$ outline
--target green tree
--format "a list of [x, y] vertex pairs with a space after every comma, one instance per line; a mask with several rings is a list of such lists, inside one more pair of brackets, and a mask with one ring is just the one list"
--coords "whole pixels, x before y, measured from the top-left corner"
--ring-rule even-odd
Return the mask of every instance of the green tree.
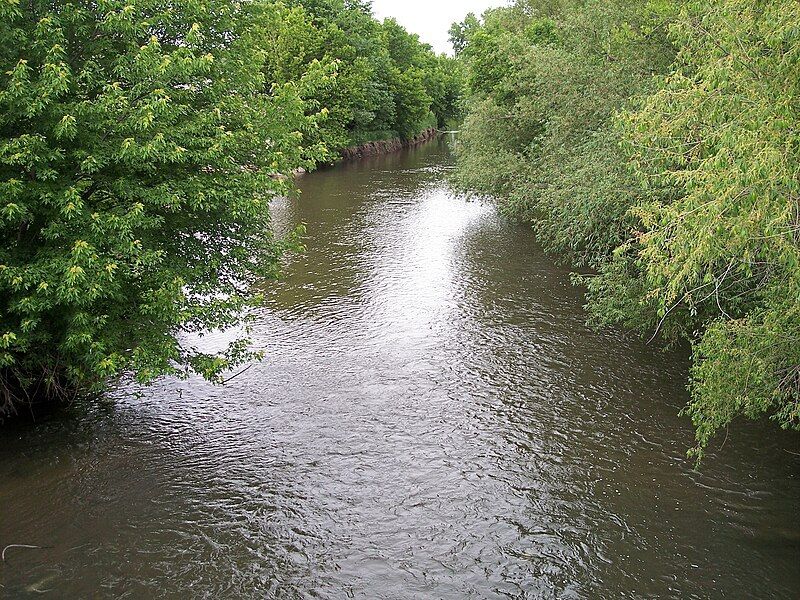
[[275, 276], [280, 254], [295, 242], [275, 240], [270, 233], [268, 203], [274, 195], [288, 191], [287, 175], [299, 166], [313, 167], [320, 149], [302, 143], [303, 132], [315, 126], [300, 91], [315, 82], [299, 80], [276, 85], [266, 79], [271, 52], [257, 26], [261, 3], [232, 3], [225, 0], [111, 0], [63, 2], [0, 0], [0, 291], [0, 404], [5, 412], [36, 394], [52, 397], [100, 387], [109, 377], [132, 371], [143, 382], [163, 374], [200, 373], [210, 379], [249, 356], [241, 339], [219, 356], [206, 355], [187, 344], [181, 332], [227, 327], [239, 322], [244, 309], [256, 300], [247, 289], [255, 281]]
[[438, 127], [458, 126], [463, 118], [464, 107], [463, 102], [466, 91], [466, 79], [461, 62], [443, 54], [438, 56], [429, 55], [423, 72], [424, 84], [427, 92], [431, 99], [430, 109], [436, 117]]
[[639, 184], [626, 167], [626, 161], [619, 148], [620, 134], [614, 127], [614, 115], [635, 95], [649, 89], [653, 72], [664, 72], [674, 55], [663, 25], [669, 13], [648, 2], [623, 3], [529, 0], [508, 8], [487, 11], [480, 26], [473, 26], [461, 56], [467, 70], [471, 95], [469, 109], [458, 145], [457, 183], [462, 187], [496, 195], [505, 213], [532, 223], [544, 247], [577, 264], [597, 266], [628, 236], [635, 220], [627, 214], [641, 192]]
[[685, 411], [695, 423], [698, 443], [692, 454], [701, 457], [712, 436], [735, 419], [770, 417], [786, 428], [800, 429], [800, 138], [795, 125], [800, 121], [800, 4], [786, 0], [720, 0], [609, 2], [594, 0], [519, 0], [514, 6], [487, 12], [480, 23], [453, 27], [464, 43], [459, 55], [469, 74], [471, 99], [459, 146], [457, 182], [464, 187], [494, 194], [506, 212], [531, 223], [544, 247], [577, 264], [596, 268], [600, 274], [585, 278], [593, 323], [600, 325], [621, 323], [644, 332], [648, 339], [689, 340], [693, 345], [691, 400]]
[[457, 57], [467, 48], [471, 41], [473, 34], [481, 28], [481, 24], [479, 19], [474, 13], [470, 12], [461, 23], [453, 23], [449, 30], [449, 40]]
[[714, 433], [737, 418], [770, 416], [786, 428], [800, 429], [800, 131], [800, 4], [791, 1], [695, 0], [685, 4], [671, 34], [681, 50], [675, 68], [657, 92], [647, 98], [639, 109], [626, 114], [623, 122], [627, 152], [650, 193], [632, 211], [638, 220], [636, 237], [620, 249], [590, 289], [592, 306], [602, 321], [620, 320], [671, 337], [686, 337], [693, 341], [692, 399], [686, 411], [698, 429], [696, 454], [699, 458]]
[[[299, 73], [311, 59], [317, 59], [322, 66], [334, 66], [337, 75], [328, 88], [313, 91], [308, 100], [327, 110], [327, 118], [319, 124], [319, 135], [328, 147], [336, 150], [368, 141], [399, 137], [410, 137], [427, 127], [459, 118], [461, 105], [462, 75], [451, 59], [436, 56], [431, 48], [391, 19], [381, 23], [374, 18], [367, 2], [345, 2], [341, 0], [286, 0], [292, 11], [279, 15], [274, 10], [271, 18], [282, 22], [295, 24], [285, 41], [276, 40], [276, 46], [286, 48], [287, 64], [296, 63], [293, 73]], [[317, 33], [312, 36], [305, 30], [310, 23]]]

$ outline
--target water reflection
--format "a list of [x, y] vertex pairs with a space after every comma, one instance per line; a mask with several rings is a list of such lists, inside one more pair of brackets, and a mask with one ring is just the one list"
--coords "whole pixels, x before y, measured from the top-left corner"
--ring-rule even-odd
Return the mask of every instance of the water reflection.
[[[686, 358], [681, 352], [661, 353], [620, 332], [596, 333], [585, 328], [581, 293], [569, 284], [568, 272], [537, 252], [530, 230], [499, 218], [489, 203], [454, 198], [442, 181], [451, 161], [445, 146], [431, 144], [413, 151], [351, 164], [303, 178], [301, 197], [275, 203], [275, 226], [283, 230], [308, 223], [308, 253], [289, 262], [285, 279], [269, 289], [269, 304], [260, 314], [253, 335], [268, 358], [221, 389], [199, 381], [165, 381], [137, 396], [130, 387], [115, 391], [116, 404], [91, 407], [75, 418], [0, 434], [0, 542], [45, 545], [41, 550], [12, 550], [0, 569], [0, 594], [37, 597], [42, 589], [53, 597], [498, 598], [661, 598], [796, 597], [800, 584], [800, 539], [797, 440], [768, 426], [733, 428], [723, 449], [717, 446], [702, 473], [693, 473], [683, 454], [692, 441], [691, 428], [675, 412], [685, 402]], [[211, 346], [222, 341], [213, 335], [200, 341]]]

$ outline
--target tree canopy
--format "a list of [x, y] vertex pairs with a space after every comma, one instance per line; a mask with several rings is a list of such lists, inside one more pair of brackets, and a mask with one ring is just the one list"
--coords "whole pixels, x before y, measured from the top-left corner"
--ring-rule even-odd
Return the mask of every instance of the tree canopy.
[[398, 137], [410, 137], [428, 127], [442, 126], [460, 118], [463, 83], [458, 64], [451, 58], [435, 54], [432, 49], [391, 19], [380, 22], [373, 18], [368, 3], [337, 0], [288, 0], [271, 4], [265, 19], [271, 24], [263, 29], [273, 53], [271, 74], [279, 81], [292, 81], [301, 77], [309, 64], [316, 60], [330, 67], [336, 76], [327, 88], [311, 90], [306, 98], [326, 109], [326, 119], [321, 125], [321, 136], [335, 153], [346, 146], [376, 140]]

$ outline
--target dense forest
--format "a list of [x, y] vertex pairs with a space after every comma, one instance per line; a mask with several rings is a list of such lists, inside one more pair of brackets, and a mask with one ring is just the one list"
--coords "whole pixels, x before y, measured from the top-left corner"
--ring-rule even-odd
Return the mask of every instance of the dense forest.
[[714, 433], [740, 417], [770, 417], [786, 428], [800, 429], [800, 71], [800, 3], [790, 0], [601, 1], [597, 0], [519, 0], [510, 7], [487, 11], [481, 20], [471, 15], [450, 30], [454, 47], [465, 68], [469, 86], [468, 112], [459, 143], [457, 185], [496, 196], [507, 214], [531, 223], [545, 249], [584, 269], [591, 319], [598, 325], [623, 323], [652, 340], [692, 342], [691, 401], [685, 411], [697, 427], [698, 458]]
[[207, 355], [181, 341], [180, 333], [232, 326], [260, 299], [248, 290], [254, 282], [276, 276], [279, 258], [285, 250], [299, 247], [297, 236], [279, 240], [270, 236], [268, 201], [276, 195], [290, 192], [292, 172], [335, 160], [343, 148], [370, 140], [409, 136], [457, 118], [463, 85], [456, 62], [434, 51], [392, 20], [376, 21], [367, 2], [359, 0], [305, 0], [234, 2], [225, 0], [0, 1], [0, 416], [14, 412], [17, 404], [101, 390], [110, 378], [129, 372], [144, 382], [165, 374], [199, 373], [211, 379], [251, 356], [243, 338], [221, 356]]

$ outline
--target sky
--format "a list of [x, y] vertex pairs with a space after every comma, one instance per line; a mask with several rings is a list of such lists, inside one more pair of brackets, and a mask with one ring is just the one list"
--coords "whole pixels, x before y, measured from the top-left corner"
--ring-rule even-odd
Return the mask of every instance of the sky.
[[446, 52], [452, 55], [452, 49], [448, 39], [448, 30], [453, 22], [462, 21], [467, 13], [473, 12], [479, 15], [486, 9], [507, 4], [506, 0], [373, 0], [373, 9], [376, 16], [382, 20], [388, 17], [393, 17], [410, 32], [418, 34], [423, 42], [431, 44], [436, 52]]

